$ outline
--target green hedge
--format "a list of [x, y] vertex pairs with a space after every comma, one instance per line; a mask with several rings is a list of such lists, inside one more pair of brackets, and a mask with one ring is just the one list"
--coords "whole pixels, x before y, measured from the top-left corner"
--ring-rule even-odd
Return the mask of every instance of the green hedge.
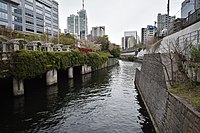
[[16, 52], [13, 56], [13, 63], [10, 71], [11, 75], [15, 77], [20, 79], [31, 78], [41, 75], [47, 71], [53, 69], [65, 69], [71, 67], [78, 66], [86, 64], [92, 67], [93, 71], [94, 70], [101, 66], [108, 61], [109, 54], [108, 53], [98, 52], [100, 53], [95, 52], [81, 53], [81, 52], [77, 50], [72, 50], [74, 51], [64, 52], [51, 52], [31, 51], [20, 51]]

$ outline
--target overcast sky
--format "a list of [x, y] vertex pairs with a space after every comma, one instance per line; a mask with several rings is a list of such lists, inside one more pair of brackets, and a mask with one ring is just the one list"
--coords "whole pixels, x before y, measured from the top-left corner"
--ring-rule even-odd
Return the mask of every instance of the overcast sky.
[[[87, 12], [88, 18], [88, 29], [90, 32], [91, 28], [91, 27], [100, 26], [106, 26], [106, 33], [109, 37], [110, 41], [119, 45], [121, 45], [121, 37], [123, 37], [124, 30], [125, 31], [137, 31], [139, 36], [141, 37], [141, 29], [142, 27], [146, 27], [148, 25], [154, 25], [154, 23], [157, 19], [157, 14], [159, 13], [166, 14], [167, 12], [167, 0], [85, 0], [85, 8]], [[57, 0], [59, 4], [59, 22], [62, 32], [66, 29], [67, 25], [66, 21], [68, 16], [71, 14], [76, 14], [78, 10], [82, 9], [82, 0]], [[175, 15], [180, 18], [180, 14], [181, 4], [184, 0], [170, 0], [170, 15]]]

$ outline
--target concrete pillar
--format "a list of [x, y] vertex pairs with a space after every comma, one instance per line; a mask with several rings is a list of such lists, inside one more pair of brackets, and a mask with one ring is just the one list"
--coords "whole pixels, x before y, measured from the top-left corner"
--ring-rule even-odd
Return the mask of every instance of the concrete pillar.
[[19, 79], [13, 78], [13, 95], [15, 96], [19, 96], [24, 95], [24, 87], [23, 80]]
[[83, 65], [82, 67], [81, 74], [84, 75], [85, 73], [85, 71], [86, 67], [85, 69], [86, 65]]
[[36, 51], [37, 50], [37, 46], [33, 45], [33, 51]]
[[19, 51], [19, 45], [15, 44], [14, 45], [14, 51]]
[[89, 73], [93, 72], [92, 71], [92, 70], [91, 66], [83, 65], [82, 68], [81, 74], [83, 75]]
[[101, 67], [101, 68], [105, 68], [108, 67], [108, 62], [105, 62]]
[[8, 52], [7, 49], [7, 45], [5, 44], [3, 44], [3, 52]]
[[46, 81], [47, 85], [52, 85], [57, 83], [57, 71], [58, 70], [54, 69], [49, 71], [46, 73]]
[[87, 66], [87, 73], [91, 73], [92, 71], [92, 67], [91, 66]]
[[73, 77], [73, 67], [70, 67], [68, 70], [68, 78], [72, 79]]
[[27, 44], [24, 45], [24, 50], [27, 50]]

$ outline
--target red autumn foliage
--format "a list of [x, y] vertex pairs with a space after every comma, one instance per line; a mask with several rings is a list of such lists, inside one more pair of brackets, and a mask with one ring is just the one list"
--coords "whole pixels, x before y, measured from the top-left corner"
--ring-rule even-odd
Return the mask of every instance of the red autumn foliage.
[[71, 47], [74, 49], [77, 49], [81, 52], [87, 52], [85, 53], [89, 52], [93, 52], [93, 50], [89, 48], [83, 48], [76, 46]]

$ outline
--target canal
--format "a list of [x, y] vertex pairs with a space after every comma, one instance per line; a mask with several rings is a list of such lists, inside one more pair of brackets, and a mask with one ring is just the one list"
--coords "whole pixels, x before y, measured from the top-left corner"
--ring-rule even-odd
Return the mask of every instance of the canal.
[[155, 132], [149, 117], [134, 85], [134, 77], [136, 69], [141, 64], [130, 62], [120, 61], [119, 65], [112, 68], [102, 70], [89, 74], [80, 77], [76, 77], [72, 80], [68, 80], [64, 77], [60, 76], [59, 83], [56, 85], [48, 87], [41, 83], [37, 83], [30, 81], [25, 86], [25, 96], [18, 98], [5, 98], [1, 95], [0, 110], [0, 132], [11, 133], [15, 132], [20, 133], [32, 132], [73, 133], [146, 133], [153, 133]]

